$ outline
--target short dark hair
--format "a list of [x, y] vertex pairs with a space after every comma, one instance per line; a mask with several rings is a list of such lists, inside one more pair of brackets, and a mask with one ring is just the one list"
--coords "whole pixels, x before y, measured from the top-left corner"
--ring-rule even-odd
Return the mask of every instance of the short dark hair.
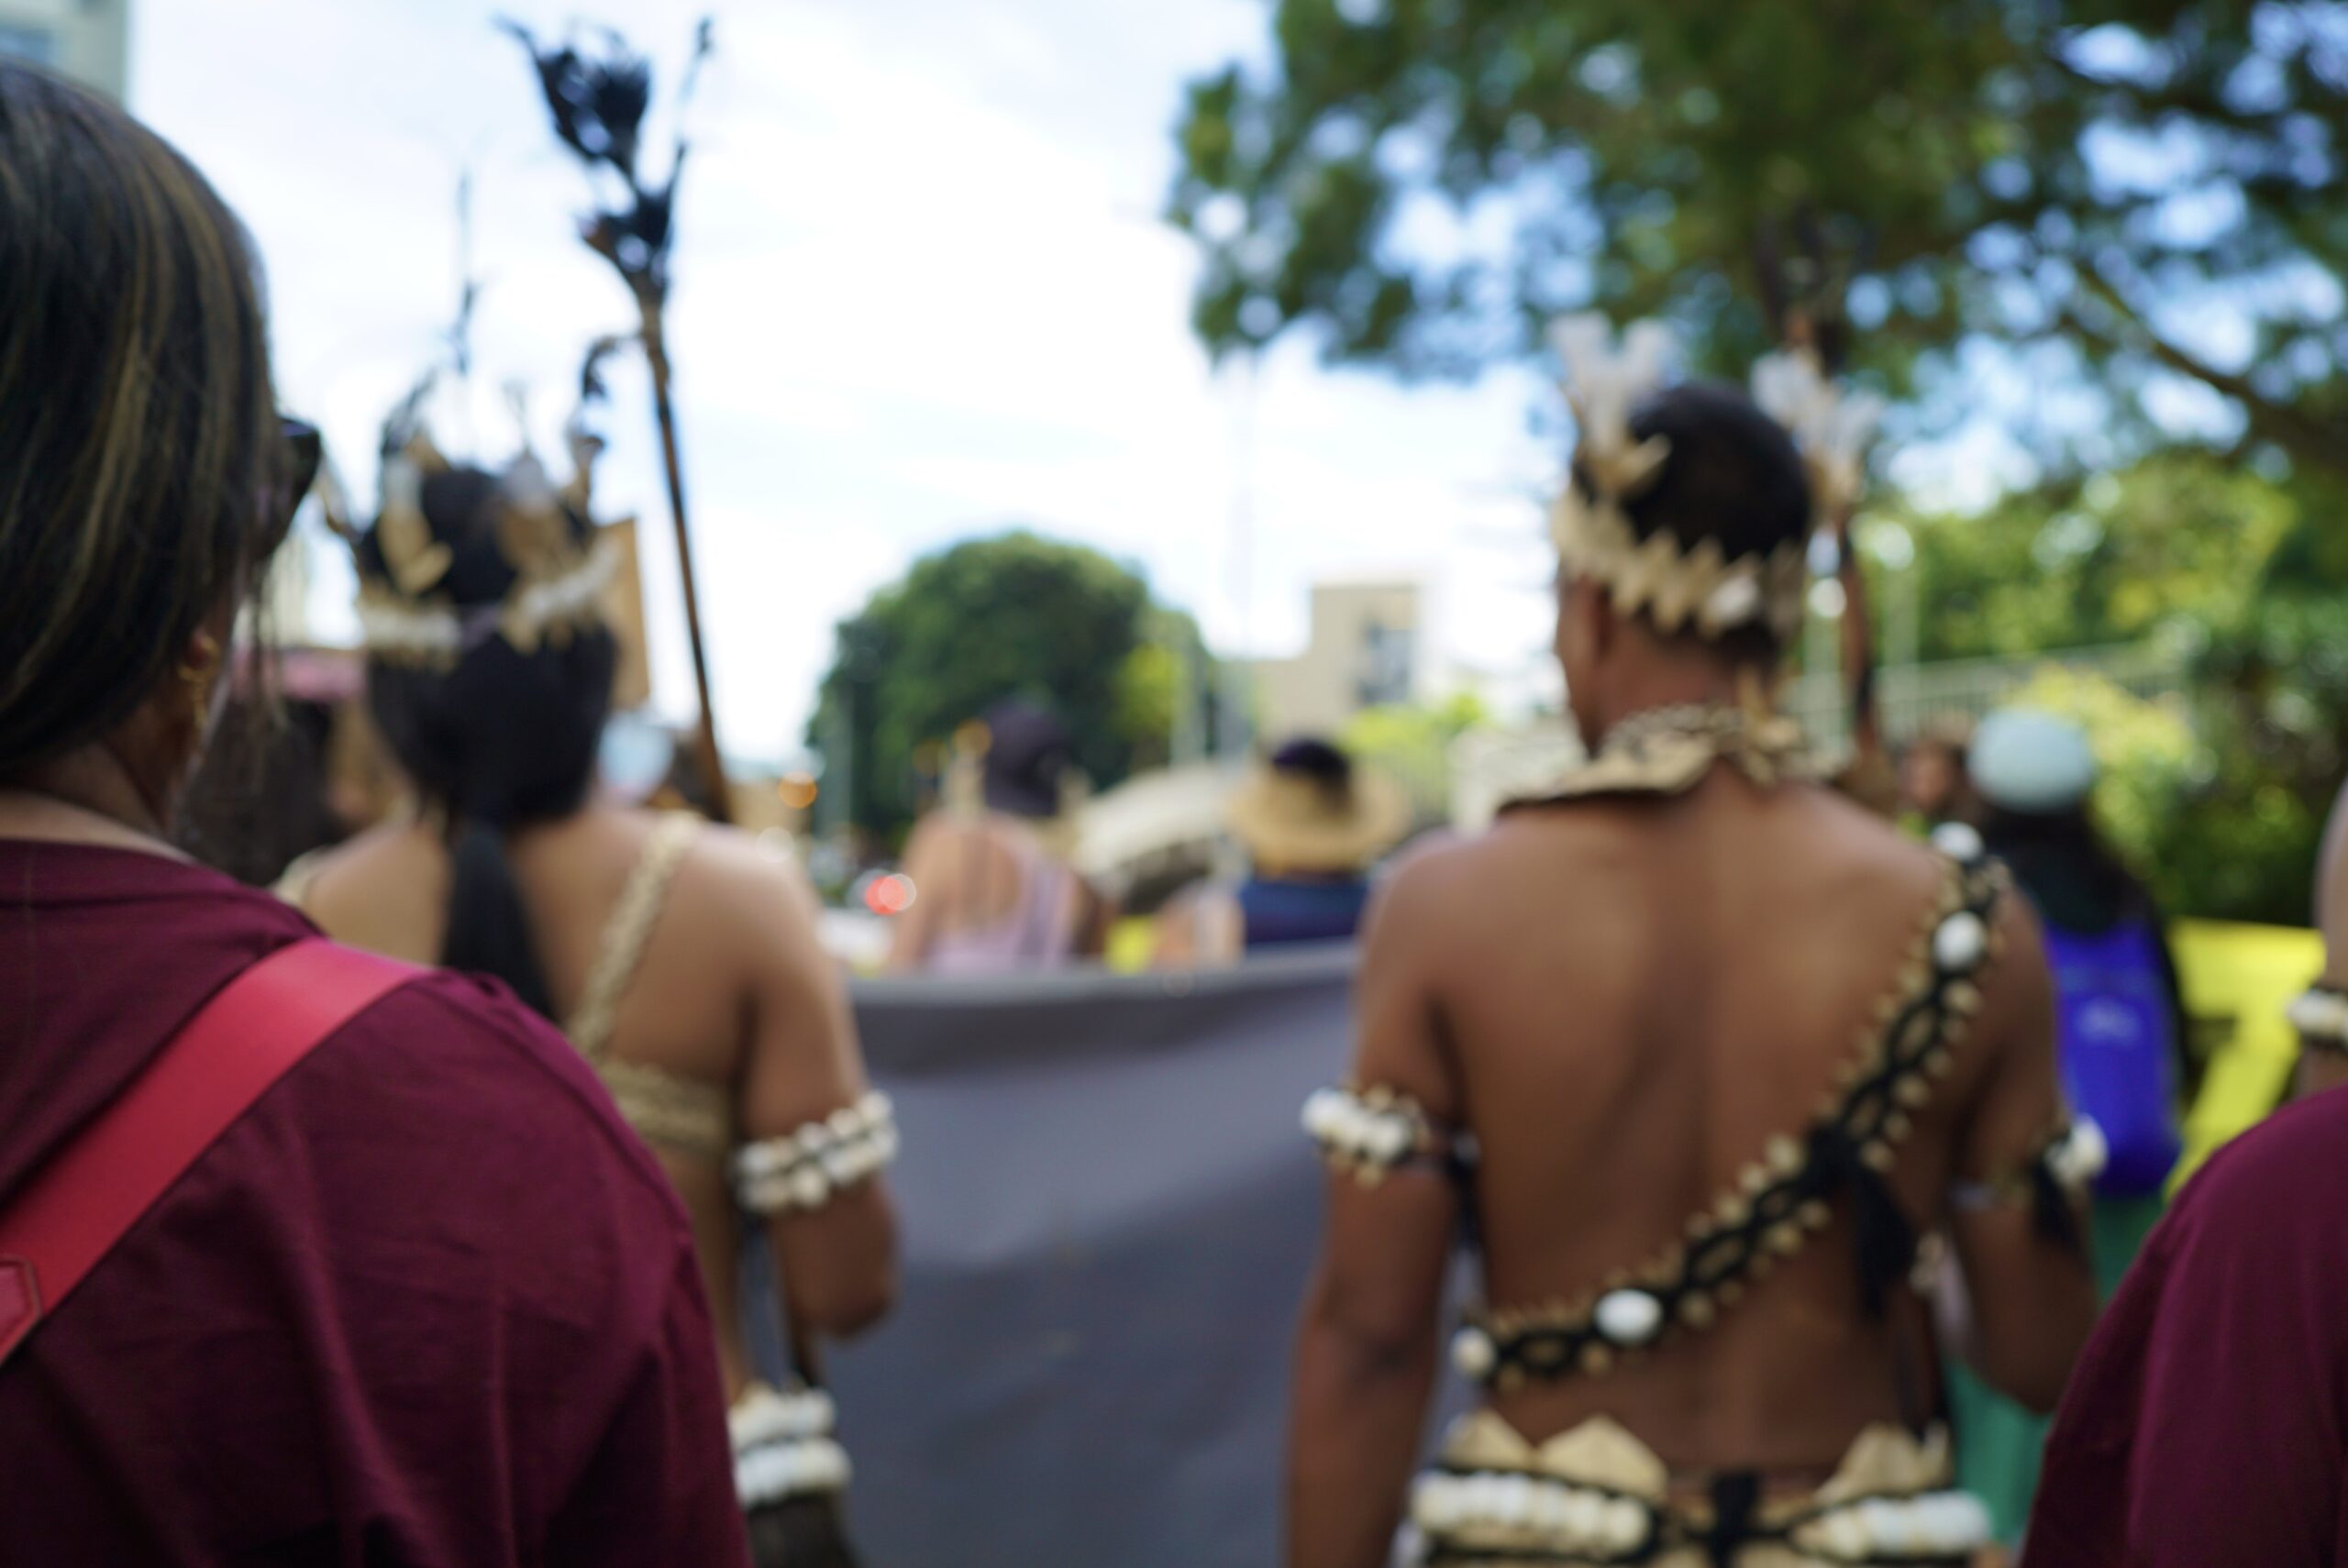
[[1272, 752], [1267, 763], [1273, 772], [1301, 778], [1331, 791], [1344, 791], [1351, 787], [1355, 767], [1351, 757], [1339, 746], [1323, 735], [1304, 734], [1290, 738]]
[[1032, 820], [1049, 820], [1062, 811], [1064, 778], [1075, 763], [1072, 739], [1065, 724], [1047, 707], [1021, 697], [1000, 701], [989, 708], [981, 719], [990, 737], [982, 766], [982, 788], [986, 804], [992, 810]]
[[[1813, 526], [1814, 505], [1806, 466], [1790, 435], [1742, 392], [1722, 382], [1697, 381], [1672, 386], [1640, 402], [1630, 419], [1633, 439], [1662, 438], [1670, 454], [1654, 481], [1622, 508], [1634, 536], [1641, 541], [1663, 533], [1676, 540], [1683, 551], [1714, 540], [1727, 560], [1767, 556], [1787, 545], [1805, 543]], [[1739, 658], [1773, 660], [1784, 652], [1772, 634], [1756, 626], [1733, 632], [1718, 645]], [[1586, 499], [1596, 497], [1589, 477], [1577, 462], [1572, 480]]]
[[258, 263], [245, 230], [203, 177], [170, 145], [94, 94], [34, 69], [0, 61], [0, 279], [8, 293], [0, 315], [0, 773], [44, 762], [112, 731], [161, 683], [205, 620], [253, 588], [291, 519], [282, 497], [291, 468], [279, 433]]

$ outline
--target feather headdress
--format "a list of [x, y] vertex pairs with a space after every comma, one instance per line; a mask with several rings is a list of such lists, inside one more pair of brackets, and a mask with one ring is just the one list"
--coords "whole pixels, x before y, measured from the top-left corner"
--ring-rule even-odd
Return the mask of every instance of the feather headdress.
[[1634, 440], [1630, 418], [1639, 402], [1666, 386], [1675, 347], [1668, 327], [1653, 321], [1635, 323], [1620, 339], [1602, 315], [1582, 315], [1561, 319], [1550, 335], [1566, 370], [1566, 392], [1579, 427], [1574, 467], [1591, 493], [1569, 479], [1556, 503], [1552, 529], [1561, 559], [1570, 572], [1605, 586], [1619, 611], [1645, 614], [1666, 632], [1690, 630], [1711, 640], [1758, 624], [1783, 642], [1800, 628], [1807, 583], [1807, 553], [1800, 542], [1789, 542], [1764, 556], [1727, 557], [1717, 540], [1707, 538], [1689, 547], [1664, 531], [1639, 539], [1624, 509], [1653, 485], [1671, 454], [1663, 437]]
[[570, 436], [577, 469], [569, 487], [559, 491], [527, 445], [497, 477], [493, 546], [513, 576], [500, 602], [460, 604], [449, 583], [457, 559], [454, 547], [434, 536], [423, 506], [425, 480], [451, 467], [426, 432], [421, 409], [434, 383], [429, 378], [395, 410], [384, 426], [378, 517], [369, 551], [366, 540], [344, 527], [360, 569], [357, 612], [368, 654], [389, 662], [437, 668], [451, 668], [470, 650], [493, 636], [527, 654], [548, 643], [561, 646], [577, 632], [604, 623], [603, 597], [617, 566], [616, 555], [585, 520], [592, 490], [592, 463], [600, 445], [575, 416]]
[[1882, 418], [1884, 402], [1872, 393], [1846, 394], [1825, 374], [1815, 350], [1802, 348], [1771, 354], [1756, 363], [1752, 373], [1752, 393], [1756, 405], [1788, 429], [1801, 452], [1810, 473], [1815, 506], [1822, 518], [1835, 518], [1855, 508], [1864, 491], [1866, 458]]

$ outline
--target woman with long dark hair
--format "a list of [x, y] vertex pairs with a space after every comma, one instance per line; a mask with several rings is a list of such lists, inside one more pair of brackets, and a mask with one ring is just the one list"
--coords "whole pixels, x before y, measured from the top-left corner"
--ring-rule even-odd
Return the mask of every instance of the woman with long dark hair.
[[586, 514], [591, 454], [562, 492], [526, 453], [500, 475], [448, 461], [404, 411], [386, 440], [381, 515], [357, 544], [371, 708], [391, 751], [414, 787], [418, 811], [305, 867], [290, 891], [327, 931], [371, 951], [496, 977], [534, 1010], [559, 1024], [655, 1154], [692, 1213], [716, 1329], [716, 1357], [735, 1411], [739, 1491], [753, 1512], [753, 1544], [830, 1502], [847, 1477], [825, 1395], [812, 1387], [772, 1390], [755, 1378], [737, 1269], [744, 1214], [766, 1221], [792, 1328], [803, 1340], [856, 1333], [882, 1315], [893, 1296], [894, 1225], [879, 1175], [896, 1142], [886, 1102], [869, 1091], [841, 980], [816, 941], [814, 900], [791, 863], [699, 818], [604, 805], [593, 798], [598, 746], [610, 706], [616, 646], [600, 607], [611, 562]]
[[675, 1198], [559, 1036], [512, 1002], [463, 978], [413, 973], [325, 943], [294, 911], [184, 860], [171, 845], [185, 782], [212, 735], [237, 624], [316, 469], [316, 436], [277, 414], [256, 259], [242, 228], [199, 174], [161, 139], [77, 87], [0, 60], [0, 1556], [25, 1562], [319, 1565], [705, 1564], [742, 1559], [703, 1297]]

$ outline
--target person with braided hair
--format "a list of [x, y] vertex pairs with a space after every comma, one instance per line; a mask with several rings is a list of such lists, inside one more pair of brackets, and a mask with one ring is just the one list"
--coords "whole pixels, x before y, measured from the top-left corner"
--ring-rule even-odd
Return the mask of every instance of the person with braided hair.
[[[416, 797], [417, 812], [296, 867], [282, 890], [330, 933], [372, 952], [491, 976], [566, 1034], [686, 1202], [714, 1319], [714, 1357], [731, 1404], [737, 1480], [759, 1562], [806, 1562], [809, 1538], [834, 1540], [849, 1467], [806, 1347], [862, 1331], [886, 1313], [895, 1292], [895, 1223], [881, 1174], [896, 1152], [890, 1105], [869, 1088], [841, 977], [816, 939], [817, 901], [795, 864], [697, 817], [611, 805], [594, 798], [598, 750], [612, 695], [616, 646], [602, 604], [613, 561], [588, 513], [595, 444], [574, 428], [575, 474], [560, 491], [527, 451], [497, 474], [442, 456], [414, 417], [415, 399], [387, 426], [380, 514], [355, 546], [371, 712]], [[769, 1387], [753, 1368], [738, 1268], [744, 1217], [766, 1227], [799, 1365], [788, 1387]]]
[[[1286, 1558], [1292, 1568], [1374, 1568], [1404, 1520], [1425, 1564], [1657, 1564], [1667, 1568], [1968, 1563], [1988, 1541], [1987, 1514], [1954, 1485], [1928, 1286], [1953, 1252], [1969, 1301], [1965, 1348], [1988, 1382], [2039, 1409], [2054, 1405], [2096, 1309], [2079, 1231], [2084, 1149], [2064, 1135], [2050, 980], [2031, 912], [1985, 856], [1929, 849], [1837, 793], [1770, 698], [1802, 609], [1814, 505], [1803, 452], [1741, 392], [1711, 383], [1664, 385], [1651, 331], [1614, 355], [1610, 332], [1576, 322], [1560, 334], [1581, 441], [1558, 511], [1557, 653], [1589, 761], [1508, 811], [1484, 837], [1412, 859], [1373, 906], [1360, 971], [1352, 1080], [1311, 1100], [1305, 1124], [1333, 1166], [1326, 1237], [1296, 1354]], [[1479, 1297], [1451, 1341], [1452, 1361], [1483, 1395], [1413, 1484], [1454, 1247], [1473, 1249]]]

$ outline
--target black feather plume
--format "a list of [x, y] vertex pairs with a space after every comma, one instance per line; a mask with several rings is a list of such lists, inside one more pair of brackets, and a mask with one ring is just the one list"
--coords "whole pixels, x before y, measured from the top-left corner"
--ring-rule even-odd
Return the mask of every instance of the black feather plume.
[[[653, 94], [651, 64], [613, 29], [600, 29], [601, 51], [585, 53], [574, 40], [555, 48], [544, 46], [526, 25], [502, 17], [497, 25], [522, 43], [531, 60], [558, 136], [590, 170], [605, 165], [621, 176], [630, 198], [625, 206], [599, 207], [581, 222], [581, 239], [611, 260], [638, 294], [657, 300], [666, 295], [674, 235], [674, 203], [688, 145], [681, 134], [667, 182], [650, 186], [639, 176], [643, 129]], [[704, 17], [696, 30], [694, 51], [678, 94], [681, 111], [693, 95], [703, 64], [714, 49], [714, 25]]]

